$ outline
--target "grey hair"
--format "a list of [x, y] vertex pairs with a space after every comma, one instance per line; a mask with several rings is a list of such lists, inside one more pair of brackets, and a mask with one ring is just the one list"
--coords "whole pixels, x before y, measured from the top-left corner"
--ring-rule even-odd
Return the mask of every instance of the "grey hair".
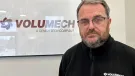
[[107, 3], [105, 2], [107, 1], [101, 0], [82, 0], [77, 9], [77, 17], [78, 19], [78, 14], [80, 9], [82, 5], [87, 4], [102, 4], [105, 9], [107, 17], [109, 18], [110, 16], [110, 9]]

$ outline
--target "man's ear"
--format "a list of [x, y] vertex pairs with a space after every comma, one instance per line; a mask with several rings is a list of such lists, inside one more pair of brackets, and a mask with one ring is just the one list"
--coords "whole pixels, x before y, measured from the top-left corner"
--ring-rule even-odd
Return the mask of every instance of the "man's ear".
[[112, 19], [110, 17], [108, 20], [108, 27], [110, 28], [111, 23]]

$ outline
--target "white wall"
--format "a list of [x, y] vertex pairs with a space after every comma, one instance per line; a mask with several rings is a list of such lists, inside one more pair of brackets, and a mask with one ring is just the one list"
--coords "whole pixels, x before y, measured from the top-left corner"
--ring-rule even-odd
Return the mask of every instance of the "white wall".
[[118, 1], [110, 0], [105, 0], [107, 1], [109, 6], [110, 6], [110, 16], [112, 19], [110, 30], [110, 32], [114, 39], [124, 43], [126, 43], [126, 35], [125, 20], [125, 1], [123, 0], [116, 0]]
[[131, 46], [135, 48], [135, 9], [133, 9], [135, 6], [134, 2], [135, 4], [135, 0], [125, 0], [126, 6], [125, 4], [126, 8], [125, 7], [126, 11], [126, 19], [125, 17], [126, 21], [126, 43]]
[[[58, 76], [58, 69], [61, 58], [61, 56], [43, 56], [39, 57], [14, 57], [8, 58], [10, 57], [4, 58], [0, 58], [0, 75], [3, 76]], [[129, 32], [134, 31], [134, 30], [132, 26], [134, 25], [134, 19], [135, 21], [134, 16], [135, 16], [134, 13], [135, 13], [134, 9], [129, 9], [134, 7], [135, 7], [134, 2], [135, 4], [135, 1], [133, 0], [129, 0], [125, 2], [126, 1], [122, 0], [117, 1], [119, 0], [111, 1], [113, 0], [108, 0], [109, 4], [111, 4], [112, 9], [114, 5], [114, 8], [118, 8], [117, 7], [120, 9], [121, 7], [123, 10], [123, 12], [120, 12], [120, 10], [117, 11], [119, 11], [119, 15], [116, 16], [120, 17], [118, 16], [124, 13], [124, 10], [122, 6], [125, 5], [121, 3], [126, 3], [126, 25], [127, 25], [126, 28], [127, 31], [126, 34], [128, 37], [126, 37], [127, 44], [128, 42], [129, 44], [133, 41], [135, 41], [134, 39], [130, 39], [130, 37], [133, 38], [134, 36], [133, 32], [131, 33]], [[118, 32], [117, 30], [118, 34], [116, 36], [114, 33], [114, 35], [118, 40], [122, 38], [117, 37], [120, 36], [119, 30]], [[112, 28], [119, 26], [121, 26], [126, 27], [124, 26], [123, 26], [124, 24], [123, 24], [125, 22], [118, 21], [121, 22], [118, 24], [121, 24], [122, 23], [123, 25], [120, 25], [115, 26]], [[121, 31], [121, 28], [118, 29]], [[130, 26], [130, 27], [127, 26], [131, 25]], [[126, 30], [122, 31], [125, 32], [125, 31]], [[123, 19], [122, 21], [124, 21]]]

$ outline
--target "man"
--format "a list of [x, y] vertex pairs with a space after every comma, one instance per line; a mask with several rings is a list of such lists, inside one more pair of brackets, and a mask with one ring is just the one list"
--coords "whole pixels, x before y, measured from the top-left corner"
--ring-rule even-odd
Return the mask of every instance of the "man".
[[132, 48], [120, 42], [114, 40], [109, 33], [111, 20], [109, 13], [110, 10], [107, 4], [104, 0], [83, 0], [78, 7], [77, 12], [77, 16], [79, 29], [81, 38], [82, 38], [82, 42], [79, 43], [67, 50], [63, 56], [62, 57], [62, 58], [59, 70], [59, 76], [135, 76], [135, 50]]

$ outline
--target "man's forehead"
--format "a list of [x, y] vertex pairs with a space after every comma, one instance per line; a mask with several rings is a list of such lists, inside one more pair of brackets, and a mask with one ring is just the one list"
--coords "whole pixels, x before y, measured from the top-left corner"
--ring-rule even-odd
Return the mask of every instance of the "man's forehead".
[[100, 4], [84, 4], [86, 5], [82, 5], [82, 7], [80, 9], [78, 15], [79, 13], [79, 17], [82, 16], [89, 16], [102, 15], [100, 16], [105, 15], [106, 15], [105, 8]]

